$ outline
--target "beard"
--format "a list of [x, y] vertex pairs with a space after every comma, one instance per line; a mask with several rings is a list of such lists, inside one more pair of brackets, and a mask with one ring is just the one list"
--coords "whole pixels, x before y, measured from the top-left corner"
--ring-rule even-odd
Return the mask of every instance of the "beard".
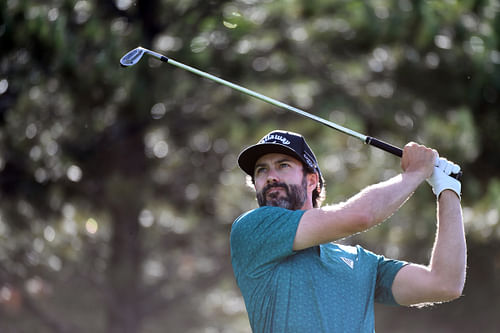
[[[288, 185], [284, 183], [274, 183], [266, 185], [263, 189], [256, 194], [257, 200], [260, 207], [265, 206], [270, 206], [279, 207], [291, 210], [298, 210], [302, 208], [304, 204], [307, 199], [307, 180], [304, 176], [301, 185]], [[273, 188], [279, 188], [277, 187], [284, 189], [285, 193], [284, 195], [277, 192], [266, 196], [266, 192]]]

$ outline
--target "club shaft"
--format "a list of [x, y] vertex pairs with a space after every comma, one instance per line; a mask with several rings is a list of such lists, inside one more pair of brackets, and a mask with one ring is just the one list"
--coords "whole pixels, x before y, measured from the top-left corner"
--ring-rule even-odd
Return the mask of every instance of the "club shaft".
[[372, 137], [367, 136], [355, 131], [302, 110], [277, 100], [261, 94], [249, 89], [212, 75], [164, 56], [162, 56], [161, 60], [169, 63], [175, 66], [224, 85], [248, 95], [273, 105], [296, 113], [307, 118], [311, 119], [338, 131], [356, 138], [366, 143], [391, 153], [397, 156], [401, 157], [403, 152], [402, 149]]
[[[291, 111], [309, 119], [316, 121], [331, 128], [358, 139], [365, 143], [373, 146], [402, 158], [403, 153], [402, 149], [389, 143], [383, 141], [360, 133], [302, 110], [277, 100], [261, 94], [249, 89], [220, 78], [182, 63], [150, 50], [143, 49], [149, 54], [157, 58], [162, 61], [188, 71], [205, 78], [216, 82], [268, 103], [281, 108]], [[461, 172], [458, 174], [452, 174], [451, 176], [459, 180], [462, 174]]]
[[151, 55], [165, 62], [203, 77], [221, 84], [258, 99], [273, 105], [296, 113], [307, 118], [314, 120], [322, 124], [358, 139], [368, 144], [369, 137], [360, 133], [327, 120], [277, 100], [261, 94], [249, 89], [220, 78], [182, 63], [150, 50], [145, 50]]
[[364, 135], [352, 130], [304, 111], [302, 110], [261, 94], [249, 89], [217, 77], [176, 61], [170, 58], [168, 58], [167, 62], [173, 65], [186, 70], [203, 77], [219, 83], [226, 86], [263, 101], [278, 107], [291, 111], [308, 118], [314, 120], [327, 126], [354, 137], [362, 141], [365, 141], [367, 137]]

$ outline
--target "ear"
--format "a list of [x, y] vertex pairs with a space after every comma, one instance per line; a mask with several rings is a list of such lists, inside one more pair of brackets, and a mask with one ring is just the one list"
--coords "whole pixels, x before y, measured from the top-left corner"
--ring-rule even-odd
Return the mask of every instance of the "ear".
[[318, 187], [319, 183], [319, 175], [316, 173], [308, 173], [307, 176], [307, 184], [308, 190], [313, 191]]

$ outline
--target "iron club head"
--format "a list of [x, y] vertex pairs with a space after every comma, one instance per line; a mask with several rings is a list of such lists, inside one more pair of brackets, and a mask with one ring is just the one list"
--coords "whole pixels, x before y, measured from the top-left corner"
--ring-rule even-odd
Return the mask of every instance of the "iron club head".
[[140, 61], [146, 50], [142, 47], [138, 47], [134, 49], [125, 54], [120, 60], [120, 63], [122, 67], [128, 67], [134, 65], [138, 62]]
[[139, 46], [125, 54], [120, 60], [120, 63], [122, 67], [129, 67], [134, 65], [140, 61], [144, 54], [147, 54], [167, 63], [169, 59], [167, 57], [160, 54]]

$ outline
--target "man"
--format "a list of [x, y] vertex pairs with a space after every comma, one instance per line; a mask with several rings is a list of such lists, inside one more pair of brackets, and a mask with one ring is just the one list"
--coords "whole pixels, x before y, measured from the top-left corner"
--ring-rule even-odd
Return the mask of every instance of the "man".
[[[302, 136], [293, 132], [272, 131], [257, 144], [247, 148], [239, 155], [238, 162], [242, 170], [251, 176], [260, 208], [245, 213], [234, 222], [231, 232], [231, 254], [234, 273], [244, 298], [253, 332], [374, 332], [374, 302], [389, 304], [412, 305], [448, 301], [460, 297], [465, 281], [466, 249], [460, 202], [461, 183], [448, 175], [460, 171], [458, 166], [439, 157], [436, 151], [411, 142], [405, 146], [401, 162], [402, 173], [386, 181], [368, 187], [343, 203], [321, 207], [321, 201], [324, 196], [324, 182], [315, 156]], [[437, 196], [437, 211], [438, 229], [429, 265], [425, 266], [388, 259], [359, 247], [336, 245], [333, 241], [368, 229], [385, 220], [399, 208], [426, 179]]]

